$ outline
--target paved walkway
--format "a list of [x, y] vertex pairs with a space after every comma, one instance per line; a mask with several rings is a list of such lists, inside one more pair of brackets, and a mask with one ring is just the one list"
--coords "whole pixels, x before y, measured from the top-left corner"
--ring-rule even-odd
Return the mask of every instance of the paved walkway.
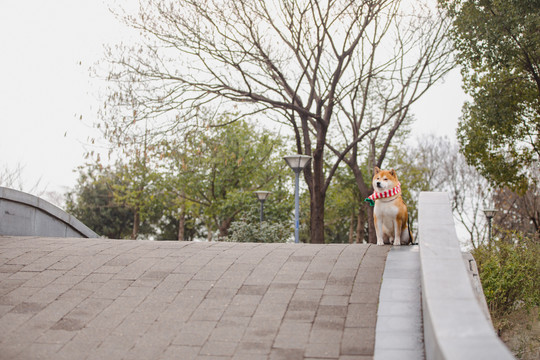
[[321, 359], [373, 359], [379, 290], [389, 246], [356, 245], [255, 244], [128, 241], [97, 239], [79, 239], [0, 237], [0, 359]]

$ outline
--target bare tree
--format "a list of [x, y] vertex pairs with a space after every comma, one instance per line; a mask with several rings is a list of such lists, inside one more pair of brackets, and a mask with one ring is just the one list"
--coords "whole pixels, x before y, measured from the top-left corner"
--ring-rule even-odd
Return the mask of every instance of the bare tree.
[[[408, 117], [410, 105], [449, 69], [449, 47], [446, 41], [444, 20], [436, 14], [404, 6], [397, 0], [330, 1], [296, 0], [185, 0], [181, 1], [149, 0], [141, 4], [138, 14], [123, 13], [123, 19], [147, 38], [143, 47], [120, 47], [110, 51], [109, 60], [112, 66], [109, 79], [117, 82], [119, 95], [123, 86], [140, 85], [134, 92], [140, 105], [139, 114], [151, 118], [169, 114], [175, 127], [208, 104], [226, 100], [242, 104], [241, 115], [264, 112], [290, 127], [294, 133], [297, 153], [311, 155], [314, 159], [303, 172], [310, 192], [311, 218], [310, 222], [311, 242], [324, 243], [324, 204], [327, 189], [337, 169], [343, 161], [353, 169], [361, 194], [370, 193], [358, 161], [358, 156], [369, 156], [371, 165], [380, 165], [395, 134]], [[324, 155], [329, 148], [332, 156]]]
[[420, 191], [444, 191], [448, 193], [450, 198], [453, 214], [459, 224], [458, 229], [462, 236], [465, 232], [467, 236], [467, 244], [475, 248], [485, 240], [487, 224], [482, 210], [490, 205], [493, 192], [487, 180], [473, 167], [467, 164], [466, 160], [459, 150], [458, 145], [446, 137], [441, 137], [434, 135], [428, 135], [418, 139], [416, 146], [408, 149], [407, 158], [410, 162], [405, 162], [402, 166], [415, 172], [417, 179], [413, 182], [416, 186], [411, 190], [416, 199]]
[[[4, 165], [0, 170], [0, 186], [11, 188], [17, 190], [27, 192], [39, 196], [50, 193], [52, 197], [58, 195], [52, 192], [47, 192], [46, 186], [41, 186], [41, 177], [33, 184], [29, 186], [24, 184], [23, 177], [25, 167], [19, 163], [13, 168], [8, 167], [10, 166]], [[57, 199], [58, 201], [54, 200], [57, 204], [61, 203], [61, 199]]]
[[[332, 170], [336, 168], [341, 158], [350, 167], [354, 174], [361, 198], [366, 198], [372, 191], [370, 182], [364, 179], [371, 179], [373, 166], [382, 167], [393, 141], [400, 133], [404, 125], [408, 125], [413, 121], [410, 106], [420, 98], [430, 87], [444, 76], [452, 67], [451, 50], [446, 33], [447, 23], [443, 15], [417, 3], [420, 9], [414, 9], [416, 16], [399, 10], [400, 2], [394, 2], [388, 16], [377, 20], [375, 25], [364, 34], [359, 47], [363, 55], [354, 61], [354, 82], [340, 98], [338, 116], [342, 118], [337, 127], [339, 134], [328, 141], [327, 145], [338, 159]], [[368, 217], [370, 243], [374, 242], [373, 213], [369, 208]]]
[[[540, 186], [534, 179], [532, 183], [524, 194], [520, 194], [513, 191], [508, 188], [502, 188], [495, 192], [494, 199], [494, 205], [499, 211], [495, 214], [494, 223], [503, 229], [517, 231], [526, 234], [537, 241], [540, 241]], [[537, 180], [540, 174], [537, 166], [534, 166], [530, 171], [536, 175]]]
[[15, 169], [10, 169], [8, 166], [4, 166], [0, 171], [0, 186], [16, 189], [22, 191], [23, 187], [21, 176], [23, 169], [19, 163]]

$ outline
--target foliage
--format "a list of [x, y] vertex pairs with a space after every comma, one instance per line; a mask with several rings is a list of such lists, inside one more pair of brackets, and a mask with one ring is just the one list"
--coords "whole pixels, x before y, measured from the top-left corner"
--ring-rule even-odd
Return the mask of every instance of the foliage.
[[[349, 168], [344, 167], [336, 172], [332, 186], [328, 190], [325, 202], [325, 243], [344, 243], [353, 242], [360, 235], [359, 243], [364, 241], [364, 234], [357, 234], [357, 228], [358, 214], [362, 209], [362, 203], [360, 199], [360, 195], [353, 175]], [[363, 222], [360, 226], [364, 226]]]
[[294, 230], [289, 222], [277, 222], [273, 223], [268, 221], [261, 222], [253, 217], [248, 216], [242, 220], [232, 222], [229, 231], [229, 235], [223, 240], [233, 242], [245, 242], [268, 243], [283, 243], [291, 239], [294, 233]]
[[[176, 134], [158, 136], [135, 124], [123, 129], [125, 122], [107, 121], [107, 137], [114, 146], [112, 154], [119, 159], [114, 168], [103, 167], [98, 159], [98, 165], [89, 165], [88, 172], [97, 174], [110, 201], [131, 215], [132, 239], [140, 234], [160, 240], [165, 239], [191, 240], [207, 236], [209, 240], [217, 233], [220, 238], [226, 236], [231, 222], [252, 211], [252, 205], [258, 203], [252, 191], [263, 189], [272, 192], [266, 207], [267, 217], [275, 221], [288, 221], [293, 205], [288, 184], [292, 175], [282, 158], [286, 138], [267, 131], [257, 131], [254, 126], [241, 119], [224, 126], [222, 122], [230, 122], [226, 114], [213, 120], [201, 120], [205, 125], [185, 133], [180, 137]], [[73, 195], [71, 199], [72, 209], [93, 208], [97, 197]], [[79, 184], [77, 194], [94, 193], [94, 183], [86, 177]], [[98, 229], [100, 224], [107, 221], [89, 219], [89, 215], [80, 213], [84, 220]], [[104, 236], [127, 237], [123, 230], [119, 232], [103, 231]]]
[[[177, 212], [178, 209], [174, 208], [175, 209], [164, 207], [164, 215], [159, 220], [155, 225], [156, 230], [154, 235], [156, 240], [174, 240], [191, 241], [203, 238], [205, 233], [202, 224], [198, 219], [190, 214], [187, 214], [183, 223], [179, 221], [178, 217], [173, 215], [165, 215], [165, 214]], [[179, 237], [180, 227], [182, 225], [182, 238]]]
[[167, 167], [165, 188], [172, 215], [182, 206], [184, 215], [188, 214], [192, 217], [198, 217], [206, 226], [210, 238], [213, 231], [218, 230], [220, 237], [226, 236], [229, 226], [234, 219], [249, 210], [255, 199], [252, 191], [263, 189], [272, 191], [271, 199], [268, 203], [268, 213], [275, 218], [286, 218], [290, 211], [289, 194], [284, 187], [285, 174], [289, 174], [281, 157], [281, 152], [284, 147], [282, 138], [267, 131], [258, 131], [247, 122], [239, 120], [226, 126], [211, 126], [204, 130], [186, 135], [181, 143], [166, 143], [166, 153], [164, 161]]
[[480, 276], [486, 299], [492, 313], [498, 316], [506, 314], [522, 305], [526, 307], [540, 306], [540, 260], [540, 241], [524, 237], [518, 233], [508, 233], [503, 237], [494, 239], [491, 244], [483, 244], [472, 252], [478, 265]]
[[465, 90], [471, 97], [471, 101], [465, 104], [463, 111], [463, 117], [459, 124], [458, 136], [462, 149], [469, 163], [478, 168], [480, 172], [492, 182], [499, 186], [507, 185], [520, 192], [524, 192], [530, 182], [530, 166], [539, 161], [540, 154], [540, 2], [527, 0], [440, 0], [453, 20], [452, 34], [461, 64]]
[[133, 155], [126, 159], [126, 163], [117, 165], [116, 175], [119, 177], [119, 181], [111, 184], [112, 191], [117, 202], [122, 204], [133, 212], [134, 216], [131, 238], [136, 240], [139, 235], [141, 224], [148, 220], [153, 223], [159, 218], [162, 211], [162, 203], [157, 185], [160, 174], [151, 167], [151, 155], [147, 152], [145, 143], [145, 148], [142, 155], [139, 148], [135, 148], [131, 154]]
[[101, 168], [94, 166], [88, 166], [87, 171], [80, 170], [79, 178], [76, 186], [74, 190], [66, 194], [66, 208], [67, 212], [73, 215], [98, 234], [105, 237], [116, 239], [130, 238], [133, 224], [133, 212], [123, 204], [118, 202], [114, 196], [112, 185], [121, 181], [112, 169], [108, 168]]

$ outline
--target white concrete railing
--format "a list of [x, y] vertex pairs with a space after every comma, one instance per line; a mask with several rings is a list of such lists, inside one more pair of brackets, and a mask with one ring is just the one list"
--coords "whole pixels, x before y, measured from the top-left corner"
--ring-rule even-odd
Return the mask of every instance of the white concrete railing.
[[444, 193], [422, 192], [419, 201], [419, 234], [424, 332], [426, 359], [446, 360], [515, 359], [511, 353], [497, 336], [491, 324], [486, 318], [476, 298], [464, 264], [457, 237], [448, 194]]
[[0, 235], [19, 236], [65, 237], [96, 238], [100, 236], [94, 232], [81, 222], [71, 215], [46, 201], [30, 194], [0, 186]]

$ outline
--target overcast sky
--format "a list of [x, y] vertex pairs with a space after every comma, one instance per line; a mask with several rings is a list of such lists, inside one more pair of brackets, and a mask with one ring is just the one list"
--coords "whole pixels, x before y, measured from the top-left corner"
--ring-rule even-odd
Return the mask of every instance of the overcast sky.
[[[98, 81], [90, 76], [89, 68], [103, 56], [103, 43], [119, 43], [129, 34], [109, 11], [108, 7], [114, 0], [0, 0], [0, 108], [0, 171], [21, 166], [25, 189], [31, 188], [40, 178], [40, 189], [63, 193], [74, 185], [77, 177], [73, 170], [84, 163], [83, 154], [91, 148], [87, 138], [97, 135], [90, 125], [94, 123], [99, 101], [95, 93], [99, 86]], [[433, 133], [453, 137], [464, 99], [459, 72], [454, 71], [446, 77], [445, 82], [435, 87], [413, 108], [417, 121], [414, 127], [416, 134]]]

